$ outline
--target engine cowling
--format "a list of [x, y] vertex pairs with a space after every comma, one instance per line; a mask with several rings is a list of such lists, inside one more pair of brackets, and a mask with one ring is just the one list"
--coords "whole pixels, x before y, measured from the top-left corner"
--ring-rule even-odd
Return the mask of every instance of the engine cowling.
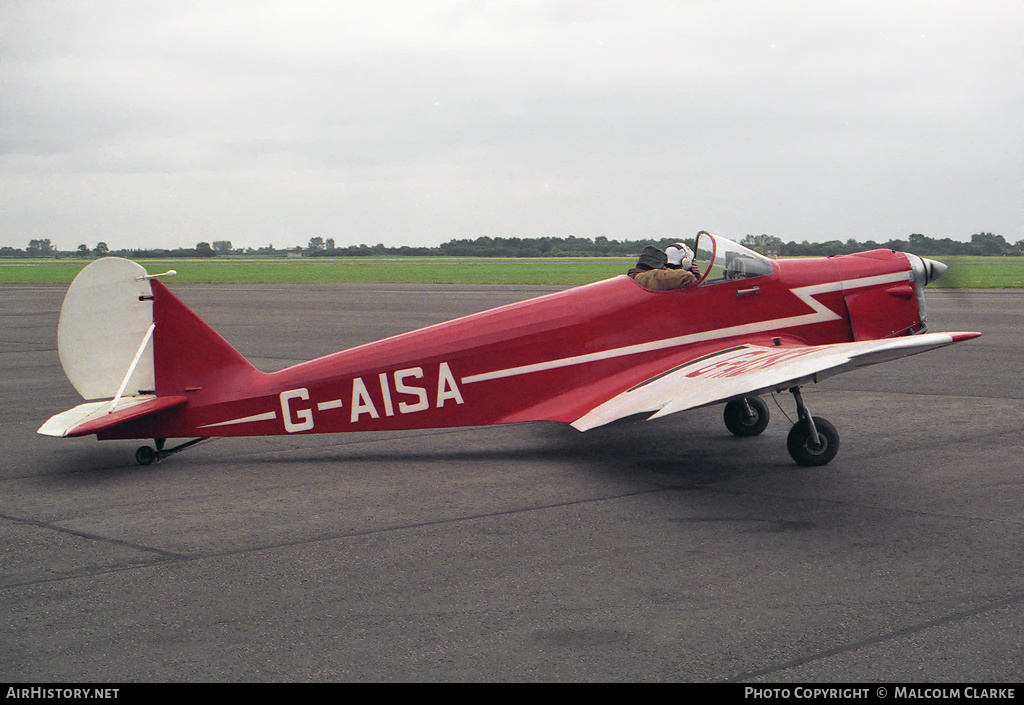
[[945, 264], [911, 254], [882, 249], [834, 258], [845, 281], [844, 298], [848, 311], [854, 340], [868, 340], [922, 333], [927, 330], [927, 318], [923, 287], [946, 272]]

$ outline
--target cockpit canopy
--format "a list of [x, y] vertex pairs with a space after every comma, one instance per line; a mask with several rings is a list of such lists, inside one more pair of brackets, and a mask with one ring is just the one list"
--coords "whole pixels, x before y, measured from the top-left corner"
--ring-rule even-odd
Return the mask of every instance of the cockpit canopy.
[[699, 282], [702, 286], [737, 280], [763, 276], [773, 273], [774, 269], [772, 261], [758, 253], [727, 239], [703, 231], [697, 235], [694, 260], [700, 272]]

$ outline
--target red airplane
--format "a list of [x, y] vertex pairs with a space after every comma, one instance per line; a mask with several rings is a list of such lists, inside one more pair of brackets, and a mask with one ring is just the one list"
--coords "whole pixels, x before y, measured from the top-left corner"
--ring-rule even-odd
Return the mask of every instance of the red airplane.
[[[138, 463], [148, 464], [209, 437], [300, 434], [474, 426], [545, 420], [564, 422], [583, 432], [626, 417], [657, 417], [724, 401], [725, 426], [739, 437], [760, 434], [769, 422], [769, 409], [759, 394], [789, 390], [795, 399], [798, 417], [786, 445], [796, 463], [823, 466], [836, 456], [840, 438], [831, 423], [809, 414], [799, 388], [842, 372], [926, 351], [979, 336], [977, 332], [927, 333], [924, 287], [943, 273], [946, 265], [910, 254], [883, 249], [826, 258], [772, 260], [724, 238], [701, 231], [694, 246], [698, 285], [667, 291], [651, 291], [623, 275], [408, 332], [269, 373], [259, 371], [156, 278], [133, 261], [103, 257], [83, 269], [67, 291], [58, 326], [58, 353], [71, 384], [88, 402], [50, 418], [38, 432], [57, 437], [95, 435], [100, 439], [155, 439], [135, 452]], [[195, 439], [166, 449], [167, 438]]]

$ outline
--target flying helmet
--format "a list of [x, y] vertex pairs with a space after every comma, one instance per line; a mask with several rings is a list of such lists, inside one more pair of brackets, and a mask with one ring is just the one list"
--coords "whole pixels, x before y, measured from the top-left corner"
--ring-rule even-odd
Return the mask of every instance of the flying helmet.
[[689, 269], [694, 258], [694, 253], [688, 246], [683, 243], [676, 243], [669, 246], [664, 250], [667, 256], [668, 265], [674, 267], [678, 266], [683, 269]]

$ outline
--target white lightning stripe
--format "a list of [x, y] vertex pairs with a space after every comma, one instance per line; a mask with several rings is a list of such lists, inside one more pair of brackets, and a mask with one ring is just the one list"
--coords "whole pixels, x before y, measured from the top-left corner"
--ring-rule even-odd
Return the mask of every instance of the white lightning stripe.
[[231, 425], [253, 422], [259, 421], [274, 420], [276, 417], [276, 412], [272, 411], [269, 412], [232, 420], [200, 426], [199, 428], [208, 428]]
[[842, 281], [838, 283], [839, 287], [845, 290], [888, 283], [893, 283], [901, 281], [909, 282], [913, 282], [913, 272], [909, 270], [887, 274]]
[[526, 374], [682, 346], [690, 343], [707, 341], [774, 330], [820, 322], [841, 319], [840, 315], [812, 297], [825, 293], [908, 280], [911, 274], [907, 272], [896, 273], [845, 281], [823, 283], [791, 290], [793, 294], [813, 309], [812, 313], [735, 326], [665, 339], [587, 354], [505, 369], [463, 377], [461, 383], [467, 384]]

